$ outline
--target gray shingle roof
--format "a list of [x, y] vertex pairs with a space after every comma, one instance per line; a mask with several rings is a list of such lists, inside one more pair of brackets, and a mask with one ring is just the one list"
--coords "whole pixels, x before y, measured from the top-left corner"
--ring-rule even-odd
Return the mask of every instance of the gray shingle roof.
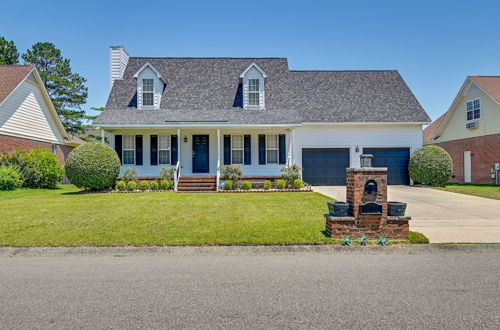
[[[167, 124], [173, 122], [202, 122], [236, 124], [298, 124], [306, 122], [428, 122], [429, 118], [397, 71], [289, 71], [287, 58], [147, 58], [131, 57], [129, 61], [122, 80], [116, 80], [111, 91], [105, 110], [93, 123], [98, 124]], [[166, 79], [167, 85], [163, 93], [159, 110], [138, 110], [136, 106], [136, 82], [133, 75], [148, 60]], [[257, 63], [268, 75], [266, 82], [266, 110], [246, 110], [242, 108], [242, 94], [239, 75], [253, 62]]]

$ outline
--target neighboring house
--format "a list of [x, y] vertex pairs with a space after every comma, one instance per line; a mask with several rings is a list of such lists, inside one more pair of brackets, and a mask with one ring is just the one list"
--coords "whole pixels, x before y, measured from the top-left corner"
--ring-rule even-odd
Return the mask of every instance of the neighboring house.
[[499, 174], [496, 164], [500, 162], [500, 76], [468, 76], [449, 110], [424, 130], [424, 144], [435, 144], [444, 148], [452, 156], [454, 167], [452, 181], [456, 182], [493, 184], [496, 180], [495, 176]]
[[409, 184], [408, 161], [410, 153], [422, 146], [422, 126], [431, 121], [397, 71], [305, 71], [289, 70], [287, 58], [185, 58], [129, 57], [122, 47], [111, 47], [111, 91], [105, 109], [92, 124], [113, 135], [110, 142], [122, 160], [123, 168], [131, 167], [139, 170], [139, 176], [157, 176], [162, 167], [177, 167], [182, 176], [210, 176], [219, 178], [219, 167], [232, 164], [241, 166], [245, 176], [262, 177], [278, 176], [285, 165], [296, 163], [303, 167], [303, 179], [313, 185], [345, 185], [347, 166], [360, 166], [359, 156], [363, 153], [375, 154], [373, 166], [389, 166], [389, 184]]
[[59, 160], [63, 163], [68, 153], [83, 141], [67, 134], [55, 110], [39, 74], [33, 65], [0, 65], [0, 152], [13, 150], [19, 148], [30, 149], [36, 146], [47, 149], [58, 155]]

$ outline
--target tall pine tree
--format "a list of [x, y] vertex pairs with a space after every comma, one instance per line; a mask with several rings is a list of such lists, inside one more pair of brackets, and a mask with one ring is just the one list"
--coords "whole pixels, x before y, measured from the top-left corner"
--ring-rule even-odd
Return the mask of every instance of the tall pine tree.
[[85, 85], [86, 79], [71, 70], [70, 60], [62, 57], [61, 52], [54, 44], [47, 42], [37, 42], [21, 56], [25, 63], [35, 65], [42, 79], [57, 112], [66, 130], [70, 133], [76, 134], [80, 133], [87, 118], [85, 111], [80, 108], [86, 101], [88, 94], [88, 90]]
[[18, 64], [19, 62], [19, 54], [17, 48], [14, 43], [13, 41], [8, 41], [2, 36], [0, 36], [0, 65], [9, 65]]

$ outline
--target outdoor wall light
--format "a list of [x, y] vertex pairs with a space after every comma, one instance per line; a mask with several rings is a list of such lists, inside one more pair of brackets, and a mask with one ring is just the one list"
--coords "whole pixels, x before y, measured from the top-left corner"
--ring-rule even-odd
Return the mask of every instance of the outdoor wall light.
[[358, 145], [357, 147], [356, 145], [355, 152], [358, 153], [359, 153], [359, 149], [360, 150]]
[[188, 139], [186, 135], [184, 138], [184, 143], [187, 143], [188, 141]]

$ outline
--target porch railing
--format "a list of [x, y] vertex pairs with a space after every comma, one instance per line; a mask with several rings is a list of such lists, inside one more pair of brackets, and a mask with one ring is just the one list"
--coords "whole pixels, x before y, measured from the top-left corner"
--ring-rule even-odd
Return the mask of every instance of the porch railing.
[[220, 167], [220, 160], [217, 160], [217, 164], [216, 179], [216, 191], [219, 191], [220, 179], [220, 172], [221, 174]]
[[180, 170], [180, 161], [177, 161], [177, 162], [174, 173], [174, 190], [177, 191], [177, 189], [180, 177], [181, 177]]

